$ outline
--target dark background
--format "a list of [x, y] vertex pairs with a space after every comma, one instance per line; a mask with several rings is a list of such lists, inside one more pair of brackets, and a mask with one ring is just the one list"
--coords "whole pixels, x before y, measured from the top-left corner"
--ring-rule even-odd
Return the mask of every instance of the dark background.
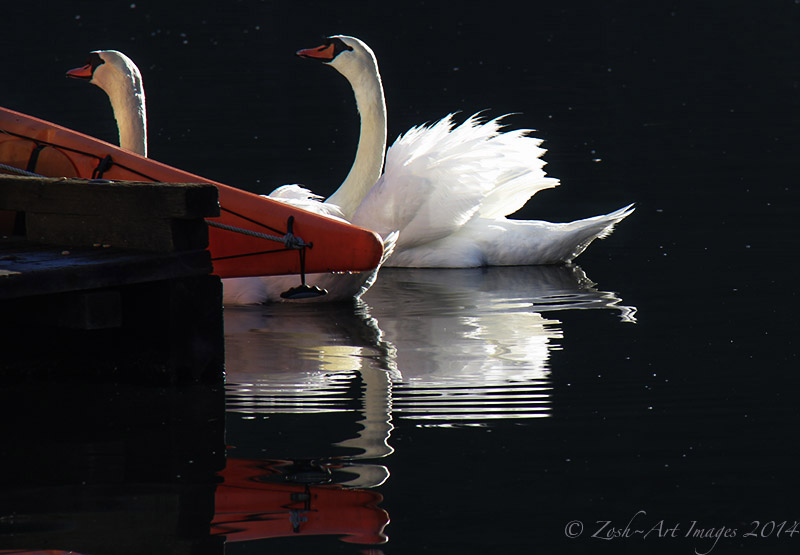
[[[655, 517], [725, 523], [797, 519], [796, 282], [800, 68], [800, 4], [795, 1], [586, 1], [358, 3], [356, 2], [33, 2], [4, 7], [2, 105], [115, 142], [117, 133], [103, 92], [62, 76], [95, 49], [121, 49], [141, 66], [147, 94], [151, 157], [211, 179], [264, 193], [283, 183], [300, 182], [322, 195], [331, 193], [347, 174], [357, 142], [358, 120], [348, 83], [335, 71], [295, 57], [296, 49], [318, 45], [327, 34], [352, 34], [368, 42], [378, 57], [387, 98], [390, 141], [410, 127], [458, 111], [465, 116], [483, 109], [490, 117], [512, 112], [511, 125], [536, 129], [546, 148], [547, 171], [563, 185], [537, 195], [517, 216], [562, 221], [604, 213], [636, 201], [637, 209], [608, 240], [594, 244], [577, 260], [592, 279], [638, 308], [638, 323], [619, 332], [614, 314], [559, 313], [566, 331], [562, 349], [553, 355], [553, 417], [522, 433], [510, 424], [476, 442], [474, 432], [398, 428], [393, 436], [392, 478], [382, 490], [392, 521], [387, 551], [491, 552], [493, 546], [623, 552], [692, 550], [689, 544], [564, 543], [563, 524], [573, 518], [626, 520], [640, 507]], [[766, 549], [797, 549], [793, 543], [727, 543], [753, 553]], [[271, 546], [301, 551], [308, 541], [281, 540]], [[600, 344], [597, 330], [613, 330], [614, 343]]]
[[[671, 198], [689, 211], [721, 194], [728, 200], [746, 199], [747, 187], [780, 192], [798, 130], [792, 123], [798, 104], [798, 4], [790, 0], [756, 4], [752, 2], [594, 2], [582, 1], [507, 3], [406, 2], [396, 9], [374, 2], [194, 2], [190, 4], [138, 1], [32, 3], [5, 7], [3, 105], [113, 141], [117, 133], [102, 91], [62, 77], [65, 70], [82, 64], [91, 49], [117, 49], [126, 52], [142, 69], [148, 101], [151, 157], [213, 179], [264, 192], [284, 183], [300, 182], [323, 194], [336, 188], [353, 160], [358, 122], [348, 84], [337, 72], [294, 57], [296, 49], [317, 45], [327, 34], [355, 34], [370, 44], [378, 56], [387, 96], [390, 141], [410, 127], [458, 110], [465, 115], [484, 109], [489, 117], [512, 112], [511, 125], [532, 128], [546, 141], [548, 168], [565, 186], [540, 194], [530, 208], [533, 216], [558, 220], [589, 216], [635, 200], [645, 209]], [[720, 181], [721, 173], [736, 169], [739, 179]]]

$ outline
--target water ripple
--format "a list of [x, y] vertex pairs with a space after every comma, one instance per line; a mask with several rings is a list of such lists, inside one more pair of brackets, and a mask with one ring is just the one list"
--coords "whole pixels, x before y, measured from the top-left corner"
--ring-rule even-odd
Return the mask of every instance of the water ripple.
[[442, 270], [386, 269], [362, 301], [354, 304], [276, 305], [226, 309], [227, 410], [242, 414], [352, 412], [361, 416], [362, 434], [341, 444], [374, 452], [386, 452], [393, 418], [424, 426], [481, 425], [499, 419], [527, 419], [549, 416], [551, 390], [549, 356], [561, 347], [564, 332], [560, 321], [551, 317], [560, 311], [594, 309], [615, 310], [623, 322], [635, 322], [635, 307], [624, 306], [615, 293], [599, 291], [577, 266]]

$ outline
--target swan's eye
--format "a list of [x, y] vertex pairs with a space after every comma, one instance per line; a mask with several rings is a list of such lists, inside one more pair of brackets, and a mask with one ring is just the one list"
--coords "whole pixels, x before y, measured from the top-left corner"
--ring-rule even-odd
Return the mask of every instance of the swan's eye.
[[99, 53], [95, 52], [91, 52], [88, 57], [87, 61], [88, 65], [90, 65], [92, 69], [93, 74], [95, 69], [106, 62], [100, 57]]
[[330, 38], [326, 45], [327, 46], [333, 46], [333, 56], [334, 58], [344, 51], [353, 51], [353, 48], [337, 37]]

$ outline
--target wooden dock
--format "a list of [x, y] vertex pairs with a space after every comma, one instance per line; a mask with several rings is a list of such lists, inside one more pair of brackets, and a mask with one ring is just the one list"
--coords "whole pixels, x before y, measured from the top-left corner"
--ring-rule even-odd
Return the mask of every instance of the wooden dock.
[[220, 279], [213, 275], [208, 245], [208, 230], [204, 218], [219, 215], [217, 189], [213, 185], [122, 182], [0, 175], [0, 376], [45, 372], [113, 373], [136, 379], [221, 379], [224, 360], [223, 326]]

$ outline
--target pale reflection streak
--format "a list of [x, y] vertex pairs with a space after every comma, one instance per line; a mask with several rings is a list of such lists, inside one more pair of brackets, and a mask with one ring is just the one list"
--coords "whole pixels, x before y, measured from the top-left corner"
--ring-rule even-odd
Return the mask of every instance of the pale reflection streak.
[[374, 287], [365, 298], [371, 314], [397, 351], [395, 364], [403, 378], [393, 384], [393, 412], [397, 417], [417, 420], [422, 425], [478, 425], [494, 419], [522, 419], [548, 416], [550, 409], [549, 357], [563, 336], [559, 321], [542, 313], [569, 309], [616, 308], [624, 321], [634, 321], [635, 309], [623, 306], [614, 293], [600, 292], [578, 267], [524, 267], [437, 271], [423, 270], [390, 270], [382, 272], [380, 287]]
[[356, 305], [279, 305], [226, 309], [226, 363], [228, 379], [228, 411], [248, 413], [360, 411], [363, 430], [355, 437], [339, 441], [338, 445], [360, 449], [362, 459], [382, 456], [392, 452], [387, 440], [392, 429], [392, 417], [411, 419], [422, 425], [483, 425], [496, 418], [535, 418], [550, 415], [549, 357], [564, 335], [559, 321], [551, 317], [556, 311], [582, 309], [615, 309], [623, 322], [635, 322], [635, 308], [624, 306], [614, 293], [599, 291], [577, 266], [441, 270], [385, 269], [363, 300]]

